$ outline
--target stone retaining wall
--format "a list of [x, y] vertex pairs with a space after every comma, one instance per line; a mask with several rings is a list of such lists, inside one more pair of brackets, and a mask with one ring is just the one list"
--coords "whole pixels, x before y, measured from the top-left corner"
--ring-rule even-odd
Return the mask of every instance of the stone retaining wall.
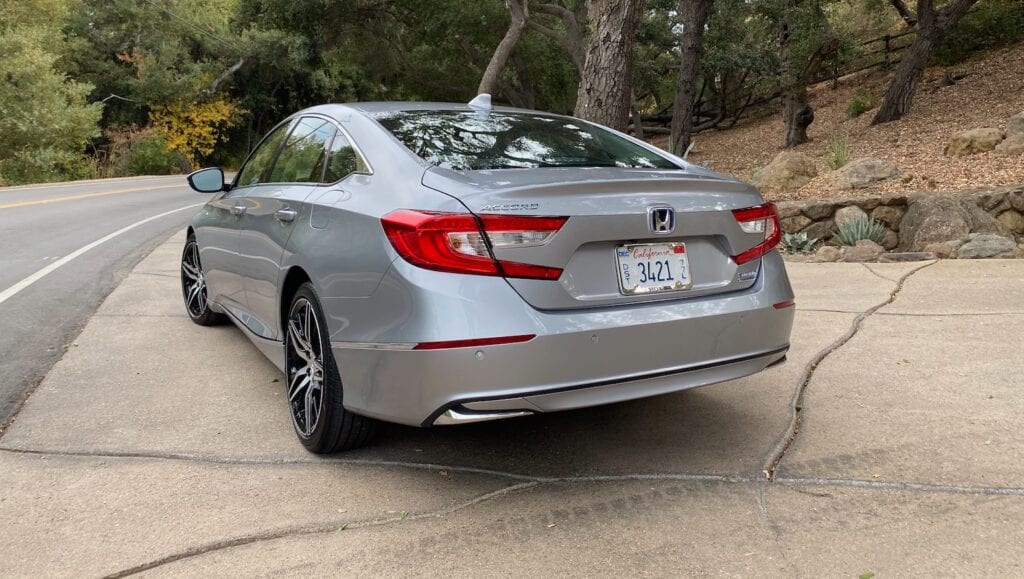
[[[1018, 244], [1024, 242], [1024, 185], [950, 193], [914, 193], [843, 199], [796, 201], [785, 201], [777, 203], [783, 231], [787, 233], [806, 232], [809, 237], [834, 246], [833, 238], [837, 225], [851, 219], [871, 218], [886, 225], [885, 237], [882, 244], [885, 249], [909, 252], [933, 252], [939, 257], [957, 257], [958, 253], [964, 252], [963, 257], [983, 257], [1019, 255]], [[975, 249], [963, 247], [979, 239], [990, 245], [983, 253], [1000, 250], [989, 255], [974, 255]]]

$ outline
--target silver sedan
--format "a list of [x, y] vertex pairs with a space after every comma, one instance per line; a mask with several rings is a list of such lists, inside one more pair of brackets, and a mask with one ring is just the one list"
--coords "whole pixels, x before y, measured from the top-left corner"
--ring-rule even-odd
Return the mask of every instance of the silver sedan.
[[533, 111], [491, 107], [485, 100], [463, 105], [428, 103], [364, 103], [311, 107], [284, 120], [261, 141], [229, 184], [219, 168], [203, 169], [188, 176], [194, 190], [214, 194], [190, 225], [181, 265], [183, 298], [191, 320], [204, 325], [231, 320], [283, 371], [293, 426], [301, 442], [314, 453], [329, 453], [366, 444], [377, 420], [426, 426], [491, 420], [631, 400], [743, 377], [785, 360], [794, 315], [793, 294], [777, 246], [781, 235], [777, 211], [751, 186], [687, 163], [637, 139], [582, 120]]

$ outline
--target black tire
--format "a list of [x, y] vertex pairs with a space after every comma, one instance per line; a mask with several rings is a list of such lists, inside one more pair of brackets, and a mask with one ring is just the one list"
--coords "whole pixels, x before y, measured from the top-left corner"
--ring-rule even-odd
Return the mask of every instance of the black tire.
[[317, 454], [328, 454], [360, 447], [368, 443], [375, 431], [376, 421], [347, 411], [343, 406], [343, 390], [339, 372], [331, 349], [324, 316], [313, 286], [308, 282], [299, 287], [292, 299], [284, 325], [286, 369], [286, 398], [295, 433], [306, 449]]
[[211, 326], [226, 323], [226, 315], [212, 311], [207, 298], [207, 291], [195, 235], [189, 233], [182, 255], [180, 273], [182, 291], [185, 308], [191, 320], [195, 323], [202, 326]]

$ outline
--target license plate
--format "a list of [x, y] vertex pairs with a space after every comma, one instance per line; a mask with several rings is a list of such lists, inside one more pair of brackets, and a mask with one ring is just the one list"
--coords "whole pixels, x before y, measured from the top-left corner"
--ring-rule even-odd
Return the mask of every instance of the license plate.
[[621, 293], [628, 295], [689, 289], [692, 285], [685, 244], [680, 242], [665, 243], [635, 244], [621, 245], [616, 248], [619, 282]]

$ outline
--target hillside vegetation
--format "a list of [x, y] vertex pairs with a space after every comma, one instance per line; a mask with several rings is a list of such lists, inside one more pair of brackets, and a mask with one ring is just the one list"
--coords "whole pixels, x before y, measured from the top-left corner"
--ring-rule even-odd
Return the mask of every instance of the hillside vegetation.
[[[945, 191], [1024, 183], [1024, 157], [987, 152], [961, 157], [948, 157], [943, 154], [944, 146], [955, 133], [978, 127], [1003, 128], [1009, 117], [1024, 110], [1024, 43], [994, 51], [977, 60], [952, 67], [934, 67], [928, 69], [915, 97], [913, 112], [896, 122], [870, 126], [874, 108], [854, 118], [848, 118], [850, 103], [860, 94], [881, 95], [890, 75], [879, 72], [843, 78], [837, 90], [826, 82], [811, 88], [811, 101], [815, 110], [815, 121], [809, 129], [810, 142], [796, 146], [795, 150], [811, 156], [818, 166], [819, 176], [795, 192], [775, 196], [781, 199], [868, 195], [883, 192]], [[712, 169], [747, 180], [751, 179], [755, 170], [768, 164], [781, 149], [782, 120], [779, 113], [743, 120], [730, 130], [699, 133], [689, 160], [708, 163]], [[846, 139], [848, 160], [867, 157], [889, 161], [901, 170], [899, 177], [882, 181], [870, 188], [840, 191], [835, 188], [830, 175], [834, 143]], [[961, 78], [949, 87], [943, 83], [947, 74]]]
[[[1024, 41], [1024, 0], [478, 0], [0, 0], [0, 184], [189, 171], [202, 165], [238, 166], [263, 134], [293, 112], [321, 103], [382, 100], [465, 102], [486, 92], [499, 104], [572, 115], [647, 138], [665, 136], [658, 144], [681, 156], [699, 134], [694, 158], [745, 178], [781, 147], [810, 153], [822, 164], [841, 165], [841, 159], [825, 159], [825, 146], [848, 144], [848, 156], [893, 156], [908, 182], [886, 182], [882, 187], [955, 187], [1020, 180], [1019, 171], [985, 155], [945, 163], [937, 152], [953, 130], [1004, 122], [1009, 113], [1020, 111], [1022, 62], [1018, 42]], [[789, 195], [821, 194], [828, 186], [822, 179], [802, 189]], [[837, 91], [818, 81], [846, 74]], [[932, 90], [947, 70], [955, 85]], [[858, 117], [844, 119], [853, 99]], [[885, 74], [876, 73], [883, 62], [893, 65]], [[929, 64], [950, 67], [921, 73]]]

